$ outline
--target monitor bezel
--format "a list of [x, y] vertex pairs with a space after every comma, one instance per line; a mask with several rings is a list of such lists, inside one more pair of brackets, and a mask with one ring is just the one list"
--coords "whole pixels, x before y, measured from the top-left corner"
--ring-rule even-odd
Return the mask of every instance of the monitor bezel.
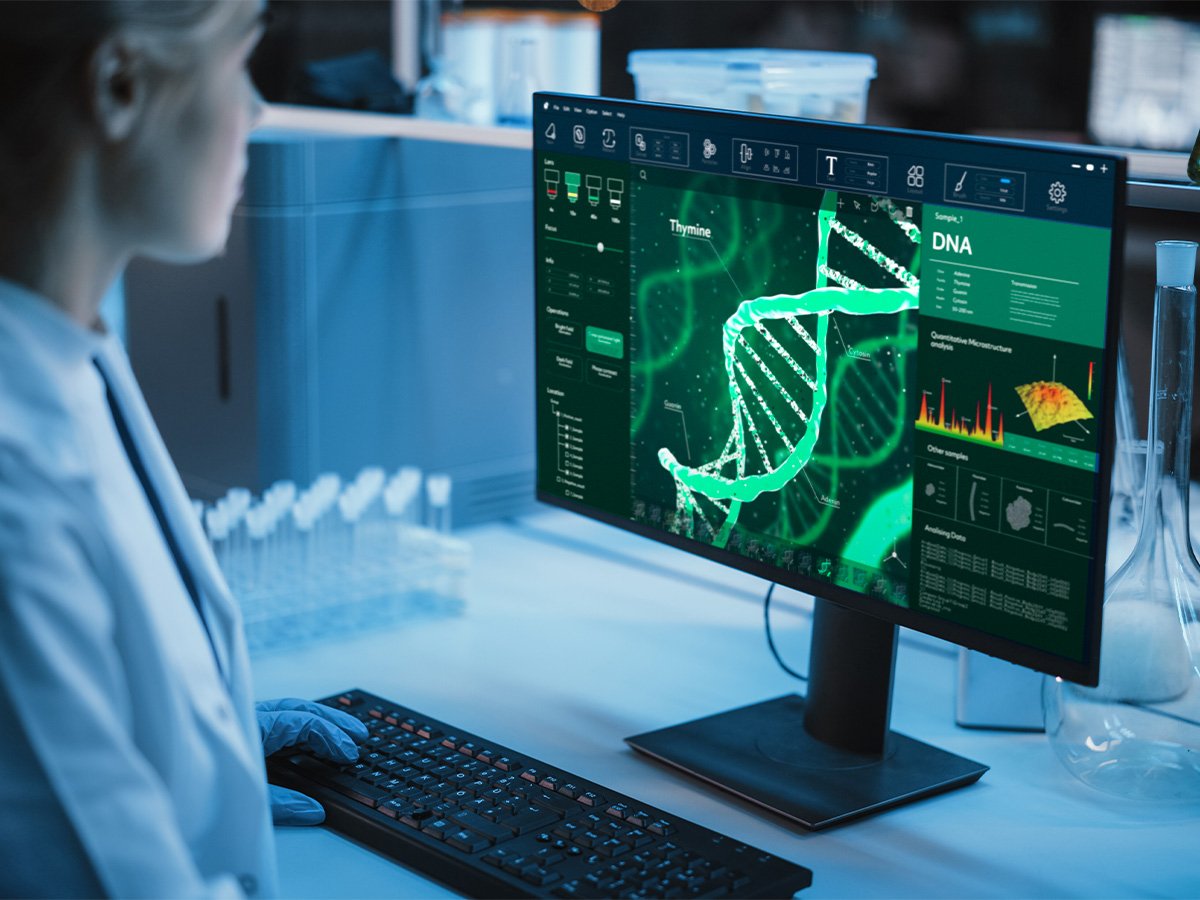
[[[892, 604], [835, 584], [793, 572], [687, 537], [671, 533], [540, 489], [535, 461], [535, 490], [537, 500], [733, 568], [803, 593], [814, 595], [877, 619], [1057, 677], [1088, 686], [1099, 684], [1101, 626], [1109, 519], [1110, 492], [1099, 487], [1111, 484], [1115, 439], [1113, 404], [1116, 388], [1116, 357], [1120, 331], [1121, 283], [1124, 245], [1126, 157], [1087, 147], [1073, 147], [1028, 140], [1003, 139], [796, 118], [757, 113], [558, 93], [540, 92], [533, 95], [533, 134], [537, 134], [539, 114], [545, 102], [596, 103], [636, 110], [666, 110], [698, 116], [768, 121], [804, 129], [838, 130], [1048, 153], [1076, 158], [1082, 153], [1112, 164], [1114, 189], [1110, 238], [1109, 290], [1104, 353], [1105, 420], [1098, 453], [1099, 461], [1094, 502], [1096, 552], [1090, 574], [1084, 629], [1084, 657], [1081, 662], [926, 613]], [[535, 434], [540, 432], [540, 406], [537, 402], [543, 380], [536, 355], [542, 339], [540, 318], [535, 315], [535, 397]], [[538, 148], [535, 140], [532, 153], [533, 185], [537, 186]], [[535, 203], [532, 220], [536, 248], [538, 220]], [[537, 288], [535, 279], [534, 300], [536, 310]]]

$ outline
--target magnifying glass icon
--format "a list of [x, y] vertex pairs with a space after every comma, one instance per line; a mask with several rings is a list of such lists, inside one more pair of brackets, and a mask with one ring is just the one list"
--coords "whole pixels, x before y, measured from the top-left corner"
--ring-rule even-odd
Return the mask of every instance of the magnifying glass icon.
[[642, 181], [646, 181], [647, 177], [646, 170], [642, 169], [639, 172], [639, 176]]

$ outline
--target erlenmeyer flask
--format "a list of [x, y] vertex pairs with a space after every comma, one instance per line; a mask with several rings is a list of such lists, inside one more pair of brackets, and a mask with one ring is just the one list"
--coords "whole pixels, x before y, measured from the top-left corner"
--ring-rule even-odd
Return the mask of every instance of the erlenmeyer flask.
[[1189, 476], [1196, 292], [1193, 282], [1197, 246], [1194, 242], [1159, 241], [1148, 444], [1140, 527], [1134, 552], [1106, 584], [1098, 688], [1087, 688], [1057, 680], [1047, 680], [1044, 695], [1047, 734], [1059, 758], [1074, 775], [1097, 789], [1130, 799], [1200, 801], [1200, 567], [1189, 540]]

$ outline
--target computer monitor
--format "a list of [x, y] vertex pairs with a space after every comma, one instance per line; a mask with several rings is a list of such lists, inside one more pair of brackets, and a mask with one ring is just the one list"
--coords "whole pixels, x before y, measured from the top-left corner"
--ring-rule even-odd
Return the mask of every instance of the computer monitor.
[[905, 626], [1071, 680], [1096, 684], [1110, 466], [1123, 159], [1074, 149], [548, 93], [534, 96], [537, 485], [539, 499], [816, 596], [808, 691], [631, 738], [632, 746], [815, 828], [972, 782], [987, 768], [889, 730], [897, 626]]
[[[1192, 8], [1193, 21], [1158, 15], [1130, 14], [1109, 14], [1098, 16], [1095, 23], [1087, 129], [1093, 139], [1110, 146], [1135, 147], [1163, 150], [1186, 151], [1192, 147], [1200, 117], [1200, 94], [1195, 87], [1200, 74], [1200, 21], [1196, 21], [1196, 10]], [[1179, 178], [1184, 178], [1181, 164]]]

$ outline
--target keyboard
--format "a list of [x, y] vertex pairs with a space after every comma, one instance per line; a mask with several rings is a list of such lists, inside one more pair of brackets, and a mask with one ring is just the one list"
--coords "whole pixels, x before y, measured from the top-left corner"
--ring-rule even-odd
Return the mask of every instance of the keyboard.
[[492, 741], [361, 690], [352, 690], [319, 701], [359, 717], [371, 732], [355, 764], [337, 765], [289, 747], [267, 759], [270, 781], [312, 795], [325, 806], [327, 826], [460, 893], [485, 897], [787, 897], [811, 884], [812, 871]]

